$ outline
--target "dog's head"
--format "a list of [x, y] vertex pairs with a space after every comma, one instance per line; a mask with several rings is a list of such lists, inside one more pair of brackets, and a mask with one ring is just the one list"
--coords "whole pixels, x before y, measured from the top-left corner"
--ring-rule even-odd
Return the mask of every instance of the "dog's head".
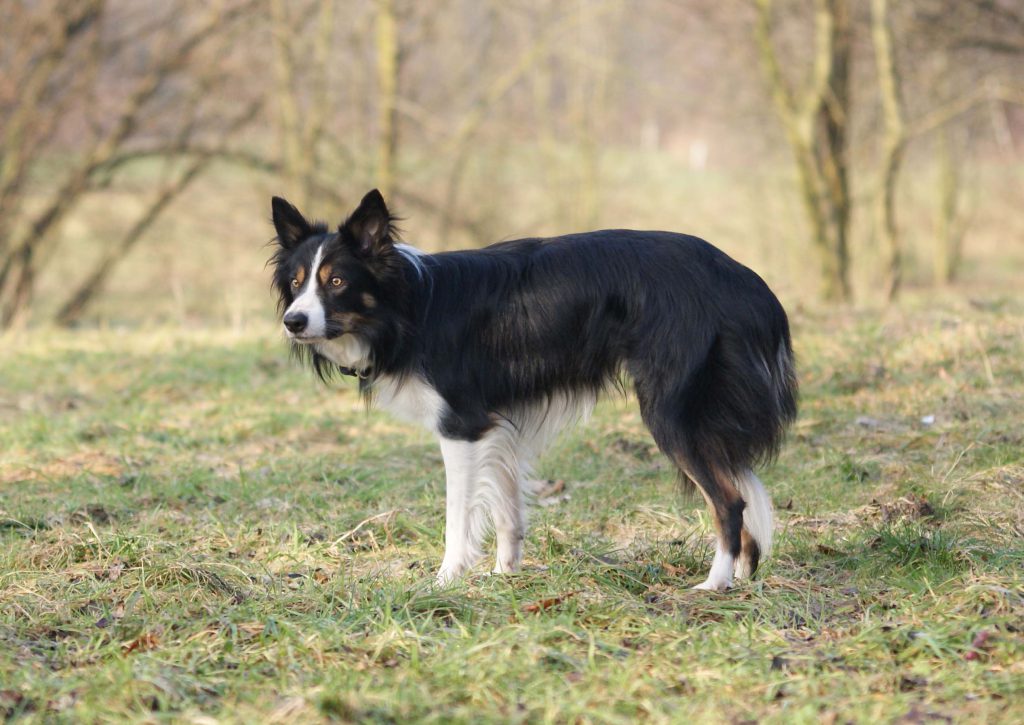
[[277, 250], [271, 261], [274, 271], [274, 284], [280, 296], [280, 306], [285, 333], [300, 353], [308, 353], [318, 373], [324, 378], [339, 366], [360, 371], [368, 370], [380, 356], [382, 348], [393, 345], [400, 323], [402, 306], [407, 298], [401, 253], [395, 249], [396, 235], [392, 218], [379, 191], [373, 190], [364, 197], [355, 211], [333, 232], [323, 223], [309, 221], [292, 205], [278, 196], [272, 199], [273, 222], [277, 232]]

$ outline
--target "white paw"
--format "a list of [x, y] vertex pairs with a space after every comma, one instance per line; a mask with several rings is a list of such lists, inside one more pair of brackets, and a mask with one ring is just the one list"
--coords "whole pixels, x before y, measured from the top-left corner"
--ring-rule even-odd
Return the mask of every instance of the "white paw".
[[709, 577], [706, 581], [692, 588], [696, 590], [717, 591], [724, 591], [729, 588], [732, 584], [731, 578], [715, 579]]
[[694, 588], [699, 590], [724, 591], [732, 585], [732, 578], [734, 566], [734, 557], [719, 543], [714, 556], [707, 580]]
[[745, 579], [750, 577], [753, 573], [751, 569], [750, 562], [746, 557], [740, 557], [737, 561], [735, 567], [735, 575], [736, 579]]
[[443, 563], [436, 576], [435, 580], [438, 587], [446, 587], [451, 585], [461, 578], [467, 568], [464, 566], [450, 566]]
[[498, 560], [492, 570], [492, 574], [512, 574], [517, 573], [520, 569], [519, 563], [514, 562], [503, 562]]

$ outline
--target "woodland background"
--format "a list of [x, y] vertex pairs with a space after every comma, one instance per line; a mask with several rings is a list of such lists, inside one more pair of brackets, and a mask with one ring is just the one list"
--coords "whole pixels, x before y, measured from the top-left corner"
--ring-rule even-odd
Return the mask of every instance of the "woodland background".
[[270, 194], [284, 195], [313, 216], [339, 221], [369, 187], [379, 186], [401, 217], [409, 241], [430, 250], [484, 245], [501, 239], [607, 227], [662, 228], [704, 236], [761, 273], [786, 302], [851, 301], [882, 305], [906, 291], [940, 294], [956, 283], [969, 294], [1015, 289], [1024, 269], [1024, 6], [1015, 0], [573, 0], [382, 0], [358, 2], [337, 0], [10, 0], [0, 10], [0, 326], [169, 323], [241, 325], [273, 316], [265, 269]]

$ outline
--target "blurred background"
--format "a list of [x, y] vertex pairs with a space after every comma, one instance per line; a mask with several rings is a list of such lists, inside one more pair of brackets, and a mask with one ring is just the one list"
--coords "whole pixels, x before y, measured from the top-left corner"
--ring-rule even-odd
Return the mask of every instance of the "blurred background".
[[274, 319], [267, 269], [270, 195], [284, 195], [310, 216], [339, 222], [367, 189], [378, 186], [401, 217], [406, 240], [431, 251], [604, 227], [658, 228], [702, 235], [760, 273], [790, 306], [852, 302], [863, 307], [947, 295], [990, 298], [1017, 294], [1024, 276], [1024, 4], [1017, 0], [338, 0], [4, 0], [0, 5], [0, 327], [172, 324], [242, 328]]

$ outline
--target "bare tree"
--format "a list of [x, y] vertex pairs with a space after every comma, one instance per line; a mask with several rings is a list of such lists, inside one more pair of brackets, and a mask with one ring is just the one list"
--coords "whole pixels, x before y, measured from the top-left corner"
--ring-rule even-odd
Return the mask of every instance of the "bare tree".
[[[256, 0], [246, 0], [227, 7], [215, 6], [187, 27], [178, 29], [163, 16], [162, 23], [149, 21], [125, 35], [117, 35], [109, 28], [103, 33], [108, 14], [104, 1], [78, 2], [72, 0], [58, 4], [59, 30], [48, 33], [38, 45], [26, 51], [26, 62], [15, 67], [30, 85], [37, 84], [40, 90], [3, 107], [7, 131], [3, 154], [4, 182], [0, 196], [4, 228], [0, 229], [0, 328], [23, 321], [31, 301], [40, 264], [53, 244], [59, 224], [103, 178], [111, 163], [132, 140], [153, 126], [173, 122], [175, 115], [166, 109], [166, 88], [172, 79], [183, 79], [193, 57], [203, 46], [250, 10]], [[41, 208], [27, 203], [24, 182], [34, 165], [45, 157], [47, 146], [71, 107], [93, 110], [97, 116], [91, 136]], [[82, 63], [87, 68], [120, 63], [138, 39], [145, 38], [152, 59], [134, 79], [112, 113], [108, 105], [107, 90], [99, 82], [100, 73], [77, 73]], [[23, 7], [14, 17], [25, 24], [25, 33], [50, 23], [41, 11], [34, 14]], [[88, 32], [90, 41], [77, 50], [72, 41]], [[40, 63], [46, 72], [38, 79]], [[178, 122], [191, 123], [185, 116]]]
[[796, 163], [803, 203], [810, 225], [812, 243], [818, 255], [821, 274], [821, 294], [827, 300], [842, 301], [850, 298], [848, 241], [851, 209], [848, 173], [848, 144], [850, 108], [850, 72], [852, 56], [852, 24], [848, 0], [814, 0], [814, 50], [810, 81], [797, 91], [791, 89], [772, 36], [773, 22], [773, 0], [757, 0], [758, 16], [755, 33], [762, 63], [768, 80], [772, 97]]
[[[937, 168], [934, 276], [939, 281], [955, 276], [966, 230], [964, 166], [996, 140], [1010, 153], [1021, 122], [1009, 104], [1024, 98], [1018, 70], [1024, 17], [1016, 0], [915, 0], [911, 3], [839, 0], [693, 0], [683, 2], [439, 0], [426, 5], [403, 0], [221, 0], [215, 4], [192, 0], [11, 0], [0, 3], [0, 28], [9, 42], [0, 43], [0, 327], [24, 320], [35, 295], [49, 283], [44, 263], [64, 240], [63, 223], [104, 193], [130, 194], [132, 203], [117, 208], [118, 229], [88, 244], [74, 279], [62, 280], [61, 322], [79, 320], [106, 288], [117, 263], [147, 240], [183, 194], [221, 162], [244, 165], [259, 186], [273, 186], [302, 205], [344, 207], [373, 183], [422, 220], [419, 241], [431, 247], [482, 242], [524, 229], [632, 223], [651, 213], [664, 225], [679, 217], [747, 238], [757, 216], [725, 218], [703, 183], [690, 203], [677, 171], [694, 144], [713, 149], [710, 165], [691, 172], [732, 174], [739, 163], [773, 159], [775, 137], [757, 134], [769, 114], [780, 119], [825, 299], [850, 299], [851, 233], [874, 229], [887, 293], [895, 296], [913, 258], [902, 250], [918, 237], [902, 204], [915, 201], [899, 184], [902, 165], [922, 163], [922, 176]], [[728, 178], [752, 203], [778, 209], [789, 202], [772, 187], [744, 191], [744, 178]], [[861, 225], [850, 188], [859, 173], [873, 194]], [[765, 248], [777, 246], [786, 226], [765, 227]], [[924, 140], [938, 151], [921, 160], [907, 153]], [[653, 172], [647, 177], [630, 162], [648, 155]], [[761, 64], [767, 84], [746, 72], [751, 63]], [[968, 127], [985, 136], [964, 146]], [[774, 102], [765, 110], [765, 87]]]
[[900, 169], [908, 139], [900, 90], [900, 80], [893, 47], [893, 33], [887, 0], [872, 0], [871, 23], [875, 61], [884, 122], [878, 184], [875, 194], [875, 226], [884, 250], [886, 275], [884, 293], [887, 300], [892, 300], [897, 296], [902, 279], [903, 269], [902, 253], [896, 215], [896, 194]]
[[198, 150], [180, 173], [171, 181], [165, 184], [150, 201], [146, 209], [116, 243], [108, 245], [85, 278], [77, 286], [60, 308], [55, 317], [55, 321], [63, 326], [78, 322], [90, 303], [101, 291], [115, 270], [118, 262], [137, 244], [171, 204], [205, 171], [212, 162], [224, 156], [231, 135], [250, 123], [262, 106], [262, 100], [258, 100], [243, 112], [223, 131], [221, 139], [215, 146]]
[[[330, 64], [335, 20], [336, 0], [320, 0], [306, 5], [282, 0], [269, 0], [275, 86], [273, 100], [280, 139], [280, 155], [291, 197], [304, 209], [311, 201], [313, 186], [312, 179], [320, 167], [319, 151], [325, 132], [327, 116], [332, 107], [327, 77]], [[296, 68], [296, 62], [301, 63], [301, 71]], [[307, 28], [312, 18], [313, 28]]]
[[970, 219], [970, 204], [966, 201], [964, 192], [965, 160], [963, 151], [965, 143], [956, 139], [957, 131], [951, 124], [946, 124], [939, 130], [937, 142], [938, 152], [937, 192], [938, 200], [936, 213], [934, 254], [933, 259], [933, 280], [936, 285], [947, 285], [954, 282], [960, 270], [963, 254], [963, 246]]
[[[5, 95], [0, 104], [0, 119], [4, 128], [0, 158], [0, 328], [9, 325], [26, 306], [31, 296], [34, 273], [32, 265], [35, 244], [46, 236], [66, 211], [69, 200], [59, 193], [44, 211], [31, 220], [22, 219], [26, 184], [34, 163], [57, 133], [60, 119], [81, 89], [66, 65], [69, 57], [88, 70], [86, 77], [95, 77], [97, 27], [103, 10], [103, 2], [58, 2], [56, 22], [48, 23], [20, 3], [6, 6], [6, 25], [22, 38], [15, 52], [5, 58], [13, 92]], [[81, 174], [73, 175], [66, 186], [70, 191], [82, 185]]]
[[1024, 55], [1024, 7], [1014, 0], [964, 0], [953, 5], [939, 0], [919, 0], [911, 6], [910, 40], [918, 54], [935, 56], [934, 69], [929, 77], [919, 78], [915, 86], [927, 89], [927, 102], [907, 125], [910, 141], [930, 135], [936, 151], [937, 177], [934, 244], [932, 250], [932, 276], [935, 284], [949, 284], [957, 278], [963, 257], [964, 244], [977, 200], [968, 189], [966, 169], [970, 162], [970, 122], [979, 110], [987, 115], [995, 129], [995, 135], [1004, 152], [1013, 153], [1012, 143], [1005, 138], [1006, 119], [1012, 107], [1024, 105], [1024, 86], [1019, 72]]

